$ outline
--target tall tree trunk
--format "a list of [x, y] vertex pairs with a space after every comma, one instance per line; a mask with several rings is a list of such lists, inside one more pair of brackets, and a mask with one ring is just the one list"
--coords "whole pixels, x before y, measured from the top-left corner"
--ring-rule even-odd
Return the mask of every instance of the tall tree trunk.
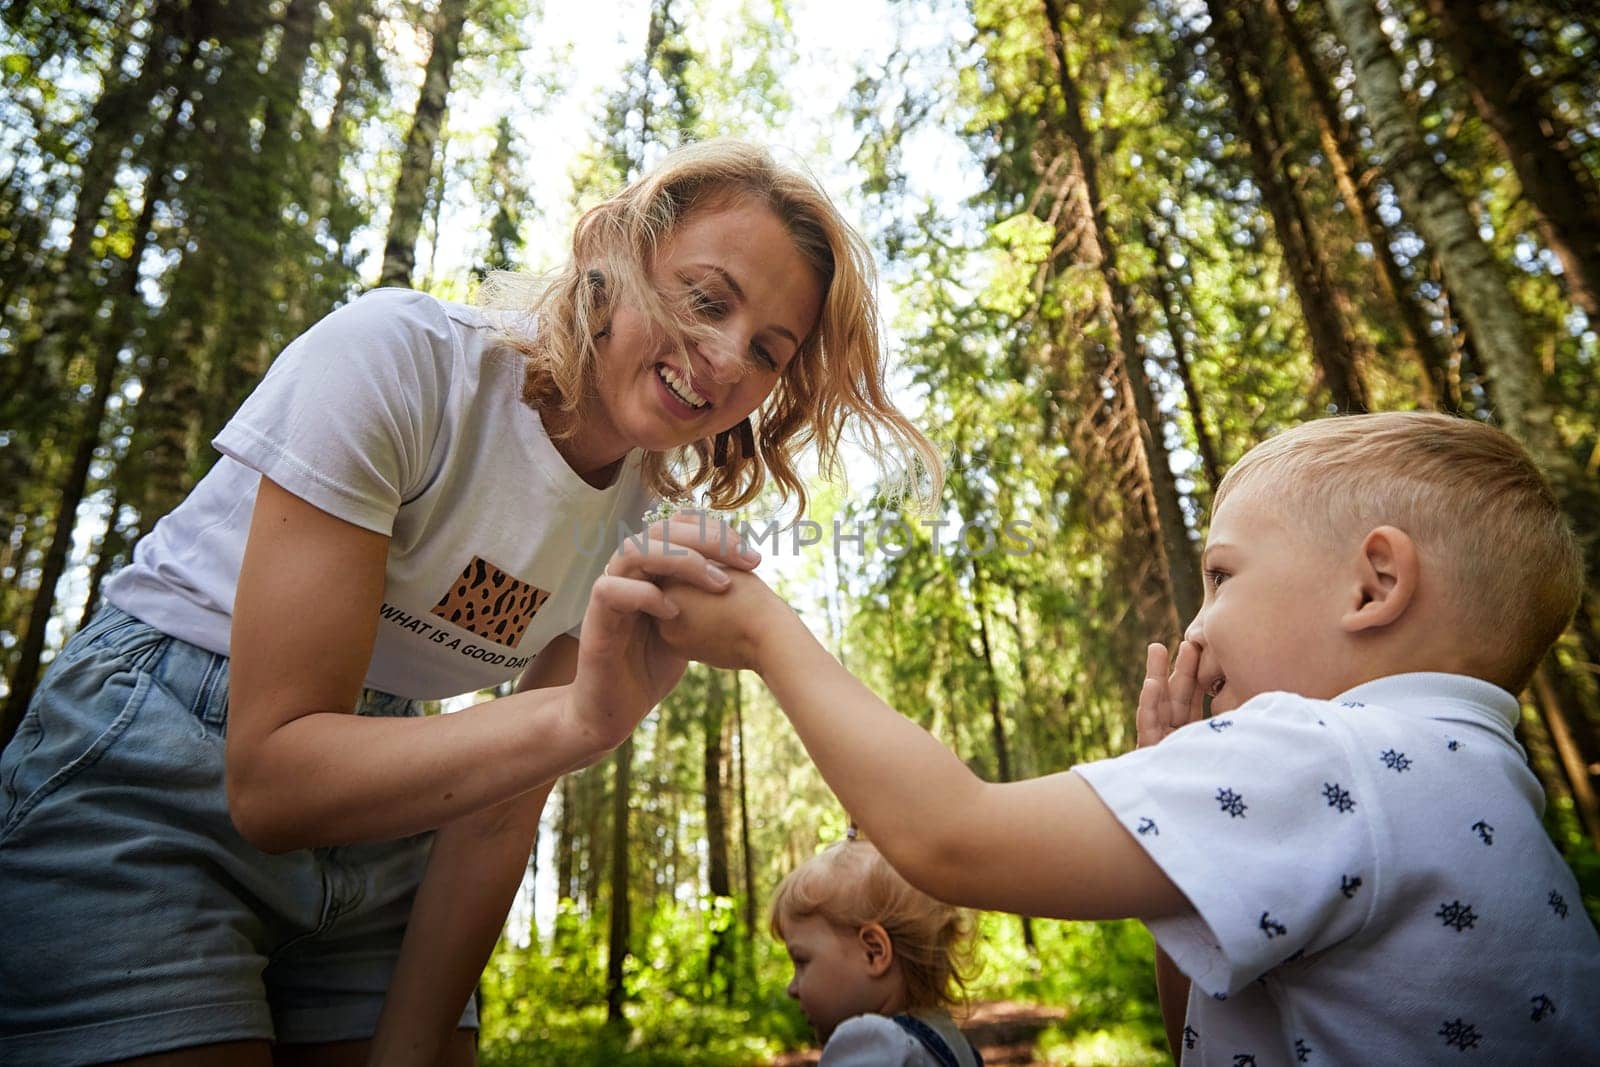
[[625, 961], [630, 954], [631, 916], [629, 861], [629, 823], [633, 740], [631, 736], [616, 750], [612, 802], [612, 844], [606, 985], [607, 1023], [626, 1029], [628, 1024], [623, 1009], [626, 993], [624, 978]]
[[1163, 234], [1171, 232], [1169, 227], [1157, 227], [1145, 222], [1142, 227], [1142, 238], [1154, 255], [1154, 276], [1169, 339], [1173, 352], [1173, 368], [1182, 385], [1208, 487], [1213, 493], [1221, 480], [1221, 466], [1206, 418], [1203, 401], [1194, 381], [1183, 322], [1183, 312], [1187, 302], [1180, 282], [1168, 273], [1169, 254], [1177, 254], [1177, 248], [1170, 248]]
[[97, 334], [99, 340], [90, 395], [80, 419], [76, 449], [61, 486], [53, 534], [41, 565], [39, 584], [30, 609], [28, 622], [9, 682], [9, 692], [0, 720], [0, 749], [8, 744], [26, 711], [38, 681], [47, 628], [55, 606], [55, 589], [66, 567], [76, 528], [78, 509], [86, 493], [94, 453], [101, 443], [102, 429], [125, 338], [129, 333], [138, 299], [139, 268], [153, 222], [156, 206], [168, 181], [165, 158], [168, 139], [163, 137], [155, 151], [144, 194], [144, 201], [133, 231], [133, 239], [126, 258], [120, 261], [111, 280], [121, 284], [109, 322]]
[[738, 797], [741, 843], [741, 860], [743, 879], [743, 912], [745, 935], [745, 956], [751, 977], [755, 970], [754, 944], [757, 937], [757, 905], [754, 877], [754, 861], [751, 842], [746, 765], [746, 739], [743, 728], [742, 676], [736, 671], [733, 676], [733, 698], [734, 738], [737, 756]]
[[1409, 287], [1392, 250], [1392, 236], [1381, 218], [1376, 184], [1363, 164], [1355, 133], [1339, 111], [1334, 92], [1301, 27], [1282, 0], [1272, 0], [1289, 45], [1291, 59], [1300, 72], [1311, 96], [1321, 144], [1341, 195], [1353, 218], [1359, 219], [1379, 268], [1378, 279], [1385, 300], [1393, 307], [1404, 346], [1421, 369], [1424, 405], [1450, 411], [1459, 411], [1461, 400], [1449, 367], [1449, 355], [1430, 332], [1421, 306], [1409, 295]]
[[1535, 210], [1544, 240], [1563, 265], [1563, 282], [1570, 300], [1594, 323], [1600, 324], [1600, 187], [1572, 150], [1570, 134], [1558, 116], [1544, 106], [1542, 82], [1523, 67], [1516, 42], [1501, 32], [1479, 0], [1428, 0], [1427, 7], [1434, 17], [1459, 79], [1466, 85], [1476, 109], [1512, 163], [1523, 190]]
[[1272, 124], [1264, 86], [1259, 99], [1248, 88], [1240, 68], [1251, 48], [1244, 29], [1232, 19], [1230, 10], [1219, 0], [1207, 0], [1218, 60], [1230, 91], [1249, 152], [1254, 176], [1270, 214], [1304, 316], [1311, 347], [1333, 404], [1342, 412], [1363, 411], [1368, 408], [1368, 396], [1348, 330], [1338, 310], [1326, 262], [1290, 179], [1283, 171], [1286, 148], [1271, 133]]
[[1552, 652], [1536, 671], [1533, 682], [1541, 716], [1566, 778], [1580, 823], [1596, 848], [1600, 848], [1600, 809], [1589, 773], [1572, 735], [1561, 696], [1551, 678], [1552, 671], [1560, 669]]
[[[713, 668], [705, 668], [708, 674], [707, 696], [702, 720], [704, 735], [703, 762], [703, 793], [707, 856], [707, 890], [714, 906], [720, 908], [732, 894], [730, 879], [728, 837], [724, 798], [724, 739], [727, 699], [723, 673]], [[724, 925], [714, 931], [709, 945], [706, 968], [708, 981], [714, 986], [726, 960], [728, 944], [728, 927]]]
[[100, 340], [90, 397], [81, 416], [77, 446], [61, 488], [54, 532], [41, 566], [40, 583], [33, 599], [27, 626], [9, 684], [9, 694], [0, 722], [0, 749], [8, 744], [27, 708], [36, 686], [47, 628], [55, 605], [55, 591], [68, 559], [76, 527], [77, 512], [86, 492], [93, 456], [101, 441], [102, 427], [122, 348], [122, 339], [126, 337], [137, 298], [138, 263], [143, 253], [157, 197], [157, 188], [165, 177], [152, 174], [126, 269], [128, 277], [127, 292], [115, 304], [112, 318]]
[[458, 55], [466, 18], [467, 0], [441, 0], [434, 22], [431, 49], [410, 130], [407, 135], [393, 198], [379, 285], [386, 286], [409, 286], [415, 263], [416, 245], [422, 222], [429, 180], [432, 173], [453, 72]]
[[556, 879], [558, 898], [575, 901], [578, 891], [574, 872], [576, 820], [574, 809], [576, 801], [575, 796], [574, 775], [562, 775], [560, 789], [560, 811], [556, 849]]
[[1186, 526], [1164, 436], [1164, 426], [1145, 371], [1133, 298], [1119, 270], [1115, 245], [1110, 236], [1099, 187], [1097, 151], [1083, 120], [1081, 97], [1071, 72], [1062, 32], [1061, 0], [1043, 0], [1046, 40], [1051, 50], [1064, 103], [1062, 117], [1066, 135], [1074, 148], [1083, 182], [1092, 229], [1110, 301], [1113, 327], [1121, 359], [1123, 392], [1137, 418], [1138, 460], [1143, 481], [1148, 487], [1144, 501], [1146, 520], [1155, 537], [1153, 545], [1169, 595], [1171, 620], [1177, 630], [1198, 612], [1202, 596], [1198, 564]]
[[[1001, 704], [999, 681], [987, 623], [987, 604], [986, 585], [976, 556], [968, 555], [969, 569], [973, 582], [973, 598], [986, 674], [991, 733], [999, 779], [1002, 783], [1014, 781], [1006, 728]], [[1020, 915], [1020, 922], [1024, 945], [1030, 955], [1036, 953], [1037, 947], [1030, 915]]]
[[1385, 167], [1406, 212], [1437, 253], [1454, 305], [1472, 334], [1476, 350], [1493, 385], [1500, 420], [1568, 494], [1577, 489], [1577, 472], [1564, 452], [1554, 424], [1554, 413], [1526, 337], [1525, 322], [1502, 269], [1483, 238], [1461, 192], [1435, 161], [1402, 89], [1399, 65], [1371, 0], [1327, 0], [1329, 11], [1355, 65], [1357, 94], [1365, 105], [1369, 125]]
[[106, 529], [95, 547], [95, 560], [92, 567], [83, 609], [75, 629], [81, 629], [90, 622], [99, 605], [100, 595], [104, 582], [122, 558], [128, 544], [126, 533], [118, 525], [120, 506], [120, 488], [114, 485]]

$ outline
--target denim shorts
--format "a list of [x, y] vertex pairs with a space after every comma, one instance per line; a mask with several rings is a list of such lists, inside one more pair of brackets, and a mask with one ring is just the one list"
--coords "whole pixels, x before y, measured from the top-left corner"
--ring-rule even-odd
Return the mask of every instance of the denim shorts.
[[[431, 845], [431, 833], [396, 841], [266, 854], [242, 839], [229, 818], [223, 780], [228, 660], [162, 633], [108, 604], [57, 655], [0, 762], [0, 1063], [66, 1065], [92, 1063], [217, 1042], [260, 1039], [297, 1043], [362, 1039], [372, 1036]], [[362, 715], [419, 715], [418, 703], [368, 689], [356, 710]], [[468, 1002], [460, 1026], [476, 1027], [475, 1005]]]

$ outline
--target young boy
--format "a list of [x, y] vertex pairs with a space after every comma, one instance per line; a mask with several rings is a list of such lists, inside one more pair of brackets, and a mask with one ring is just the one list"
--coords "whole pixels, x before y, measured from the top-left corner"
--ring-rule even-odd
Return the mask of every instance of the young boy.
[[[1219, 486], [1204, 561], [1207, 595], [1166, 680], [1164, 651], [1154, 650], [1139, 713], [1141, 750], [1029, 782], [985, 784], [926, 732], [894, 713], [841, 667], [760, 580], [740, 575], [723, 595], [668, 586], [681, 615], [657, 625], [678, 652], [721, 666], [756, 670], [774, 693], [827, 781], [894, 866], [917, 888], [955, 904], [1072, 919], [1143, 918], [1171, 962], [1161, 985], [1176, 1054], [1187, 1064], [1450, 1062], [1467, 1053], [1493, 1063], [1582, 1062], [1600, 1051], [1600, 943], [1574, 881], [1539, 822], [1544, 798], [1514, 737], [1519, 691], [1572, 614], [1582, 585], [1579, 552], [1554, 497], [1525, 454], [1503, 433], [1465, 419], [1410, 413], [1344, 417], [1304, 424], [1250, 451]], [[1209, 693], [1214, 715], [1201, 721], [1199, 704]]]

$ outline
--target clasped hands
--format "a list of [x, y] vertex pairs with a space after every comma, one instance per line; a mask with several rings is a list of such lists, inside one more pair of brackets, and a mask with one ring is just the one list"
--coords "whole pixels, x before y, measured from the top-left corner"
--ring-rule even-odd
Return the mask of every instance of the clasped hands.
[[583, 623], [571, 708], [601, 753], [620, 745], [644, 716], [677, 685], [690, 658], [729, 669], [750, 666], [753, 653], [746, 638], [760, 599], [777, 600], [764, 583], [750, 573], [761, 558], [725, 523], [699, 511], [682, 511], [648, 526], [622, 543], [593, 587]]

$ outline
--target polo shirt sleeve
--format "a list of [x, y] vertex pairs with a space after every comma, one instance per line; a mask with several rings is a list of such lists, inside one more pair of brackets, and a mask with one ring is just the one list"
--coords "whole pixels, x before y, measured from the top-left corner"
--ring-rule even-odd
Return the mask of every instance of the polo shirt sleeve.
[[1215, 998], [1234, 993], [1276, 966], [1325, 949], [1362, 929], [1375, 895], [1375, 855], [1371, 820], [1376, 817], [1336, 722], [1336, 705], [1273, 692], [1256, 698], [1238, 710], [1183, 727], [1156, 746], [1074, 768], [1193, 905], [1194, 912], [1146, 922], [1159, 944], [1199, 989]]
[[389, 535], [400, 506], [426, 479], [441, 424], [455, 348], [448, 317], [436, 299], [407, 290], [376, 290], [326, 316], [288, 346], [213, 442], [218, 450], [267, 477], [318, 508], [365, 529]]

